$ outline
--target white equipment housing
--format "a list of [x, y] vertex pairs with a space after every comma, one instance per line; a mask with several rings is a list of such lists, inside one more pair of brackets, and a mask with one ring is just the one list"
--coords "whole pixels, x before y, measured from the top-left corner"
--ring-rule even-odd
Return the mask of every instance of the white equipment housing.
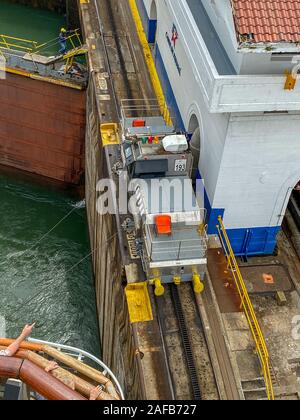
[[163, 146], [165, 151], [171, 153], [182, 153], [187, 151], [188, 149], [188, 143], [185, 135], [168, 135], [170, 136], [166, 136], [163, 140]]

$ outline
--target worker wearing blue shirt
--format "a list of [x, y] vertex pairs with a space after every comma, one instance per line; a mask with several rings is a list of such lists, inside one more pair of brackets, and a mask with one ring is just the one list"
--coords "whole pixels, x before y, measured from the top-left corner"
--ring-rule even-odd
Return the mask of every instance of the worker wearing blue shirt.
[[66, 54], [67, 50], [67, 38], [69, 34], [69, 33], [65, 28], [61, 28], [61, 30], [59, 36], [59, 41], [60, 47], [59, 54]]

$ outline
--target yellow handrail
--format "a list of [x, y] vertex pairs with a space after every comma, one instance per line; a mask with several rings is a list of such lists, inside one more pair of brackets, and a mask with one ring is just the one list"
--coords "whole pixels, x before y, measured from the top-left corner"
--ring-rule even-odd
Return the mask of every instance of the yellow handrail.
[[[39, 53], [51, 45], [59, 44], [58, 37], [46, 43], [40, 44], [36, 41], [29, 40], [0, 34], [0, 48], [3, 48], [13, 50], [18, 50], [25, 53]], [[77, 48], [76, 47], [76, 40], [79, 45], [78, 46], [82, 46], [79, 30], [77, 28], [71, 35], [66, 38], [66, 41], [69, 41], [73, 49]]]
[[14, 37], [1, 34], [0, 35], [0, 47], [8, 49], [15, 49], [27, 52], [31, 52], [37, 47], [38, 43], [38, 42], [30, 40]]
[[242, 275], [234, 254], [230, 241], [221, 216], [219, 216], [217, 228], [219, 235], [228, 263], [228, 268], [231, 269], [239, 295], [241, 299], [241, 307], [244, 311], [255, 343], [257, 353], [260, 360], [266, 385], [268, 400], [275, 400], [275, 398], [271, 373], [269, 353], [267, 347], [261, 328], [258, 321]]
[[157, 72], [156, 67], [149, 44], [145, 33], [139, 12], [137, 7], [136, 0], [129, 0], [129, 3], [139, 39], [143, 49], [145, 59], [149, 72], [151, 80], [155, 93], [156, 94], [161, 112], [165, 120], [167, 125], [172, 125], [172, 120], [171, 116], [166, 100], [160, 80]]
[[[82, 44], [82, 41], [81, 41], [79, 29], [77, 29], [73, 31], [73, 32], [70, 36], [66, 37], [66, 41], [69, 41], [73, 49], [77, 48], [76, 43], [73, 41], [76, 39], [78, 43], [78, 47], [80, 46], [81, 48]], [[39, 53], [46, 48], [51, 45], [54, 45], [59, 43], [58, 38], [55, 38], [55, 39], [45, 43], [41, 44], [37, 46], [34, 52], [37, 53]]]

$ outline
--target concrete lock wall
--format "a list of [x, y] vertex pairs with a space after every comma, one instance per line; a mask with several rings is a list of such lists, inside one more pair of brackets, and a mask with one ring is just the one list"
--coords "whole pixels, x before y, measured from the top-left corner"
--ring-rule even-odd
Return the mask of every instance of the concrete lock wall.
[[97, 108], [94, 80], [91, 78], [88, 90], [87, 107], [86, 152], [86, 202], [93, 262], [100, 333], [100, 337], [103, 351], [102, 359], [116, 374], [126, 392], [128, 399], [138, 399], [142, 398], [136, 350], [130, 324], [122, 277], [122, 262], [117, 232], [116, 220], [114, 215], [100, 215], [97, 211], [96, 205], [98, 195], [96, 189], [99, 180], [108, 176], [105, 152], [101, 145], [99, 112]]

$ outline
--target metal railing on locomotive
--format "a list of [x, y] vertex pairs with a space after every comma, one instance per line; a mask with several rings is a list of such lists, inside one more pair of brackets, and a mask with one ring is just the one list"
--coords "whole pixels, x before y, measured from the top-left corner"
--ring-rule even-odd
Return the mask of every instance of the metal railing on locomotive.
[[176, 127], [176, 122], [175, 117], [172, 112], [168, 108], [166, 103], [160, 104], [158, 100], [154, 98], [152, 99], [123, 99], [120, 106], [121, 112], [121, 122], [124, 128], [129, 120], [135, 118], [139, 118], [162, 117], [165, 121], [166, 125], [171, 127], [172, 126]]
[[[146, 239], [145, 244], [150, 260], [153, 256], [155, 247], [159, 246], [160, 261], [171, 261], [192, 260], [205, 258], [208, 247], [208, 237], [205, 229], [203, 229], [201, 224], [193, 225], [195, 226], [186, 225], [181, 229], [186, 234], [189, 230], [193, 233], [198, 232], [198, 238], [192, 239], [164, 239], [163, 243], [153, 232], [153, 226], [147, 224], [145, 227], [145, 233]], [[190, 258], [185, 257], [185, 255], [190, 255]]]
[[91, 366], [94, 364], [99, 368], [102, 374], [110, 378], [114, 384], [122, 400], [125, 400], [124, 392], [118, 380], [114, 374], [107, 365], [103, 363], [100, 359], [85, 351], [74, 347], [57, 343], [47, 342], [47, 341], [30, 338], [29, 337], [28, 341], [36, 344], [46, 345], [52, 347], [61, 352], [78, 360], [79, 361]]

